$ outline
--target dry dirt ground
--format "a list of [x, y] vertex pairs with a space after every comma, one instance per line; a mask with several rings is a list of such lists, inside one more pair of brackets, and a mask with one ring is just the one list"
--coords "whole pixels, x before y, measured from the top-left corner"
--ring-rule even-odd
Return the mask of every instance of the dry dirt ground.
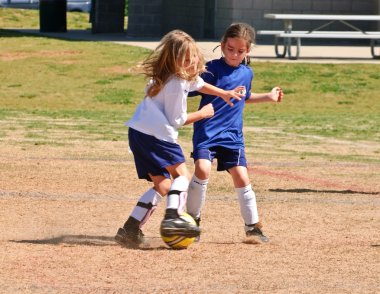
[[[142, 249], [128, 249], [119, 247], [113, 240], [116, 230], [122, 225], [141, 193], [148, 188], [149, 184], [136, 178], [132, 156], [128, 152], [127, 142], [110, 142], [61, 139], [64, 144], [34, 144], [15, 131], [6, 135], [0, 142], [0, 293], [271, 293], [380, 293], [380, 165], [372, 160], [378, 156], [380, 149], [376, 143], [327, 140], [316, 137], [291, 136], [269, 130], [254, 129], [257, 133], [249, 151], [250, 171], [265, 232], [272, 239], [268, 245], [244, 244], [243, 226], [236, 197], [228, 174], [213, 172], [208, 196], [203, 214], [203, 231], [200, 243], [192, 244], [187, 250], [175, 251], [167, 248], [161, 240], [158, 231], [164, 208], [163, 202], [143, 229], [150, 244]], [[189, 142], [182, 142], [187, 153], [190, 149]], [[313, 150], [320, 155], [309, 156]], [[341, 155], [339, 162], [333, 158]]]

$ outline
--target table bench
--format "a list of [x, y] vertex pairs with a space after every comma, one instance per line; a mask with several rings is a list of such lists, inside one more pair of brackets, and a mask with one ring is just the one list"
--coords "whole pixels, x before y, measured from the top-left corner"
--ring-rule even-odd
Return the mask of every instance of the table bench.
[[[284, 58], [287, 54], [289, 59], [298, 59], [300, 54], [302, 38], [310, 38], [321, 39], [325, 38], [336, 39], [366, 39], [370, 41], [371, 53], [373, 58], [380, 58], [380, 55], [376, 55], [375, 50], [380, 40], [380, 31], [364, 31], [353, 25], [348, 21], [380, 21], [380, 15], [338, 15], [298, 14], [265, 14], [265, 18], [276, 19], [282, 19], [284, 22], [284, 30], [263, 30], [256, 32], [260, 35], [273, 35], [275, 38], [275, 53], [278, 58]], [[293, 28], [292, 20], [324, 20], [328, 22], [314, 29], [307, 31], [294, 31]], [[348, 31], [328, 31], [320, 30], [326, 27], [337, 21], [352, 29]], [[283, 49], [281, 53], [279, 49], [280, 39], [283, 39]], [[296, 53], [292, 54], [292, 46], [296, 45]]]

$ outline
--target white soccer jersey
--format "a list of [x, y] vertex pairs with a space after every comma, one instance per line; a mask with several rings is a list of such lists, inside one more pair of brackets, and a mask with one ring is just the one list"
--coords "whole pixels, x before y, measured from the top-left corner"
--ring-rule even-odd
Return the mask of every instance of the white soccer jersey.
[[[126, 124], [128, 126], [145, 134], [152, 135], [158, 139], [174, 143], [176, 143], [178, 136], [178, 129], [187, 121], [187, 97], [189, 92], [201, 89], [205, 84], [201, 76], [192, 82], [181, 79], [176, 76], [172, 76], [157, 95], [153, 97], [146, 96], [137, 108], [133, 116]], [[146, 90], [148, 89], [151, 83], [151, 81], [147, 86]]]

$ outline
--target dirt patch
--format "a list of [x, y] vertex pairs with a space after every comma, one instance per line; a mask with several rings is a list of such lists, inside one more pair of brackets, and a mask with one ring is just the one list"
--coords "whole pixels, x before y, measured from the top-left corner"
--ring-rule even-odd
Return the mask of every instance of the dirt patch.
[[[159, 237], [159, 226], [164, 210], [163, 203], [143, 229], [150, 245], [139, 250], [121, 248], [113, 240], [117, 228], [122, 225], [139, 197], [150, 185], [146, 182], [137, 180], [132, 156], [128, 152], [127, 142], [79, 142], [63, 146], [34, 145], [19, 138], [18, 142], [4, 140], [0, 142], [0, 262], [0, 293], [268, 293], [376, 293], [380, 291], [379, 275], [380, 247], [380, 165], [376, 163], [334, 161], [320, 157], [300, 159], [297, 153], [307, 143], [294, 137], [285, 150], [297, 146], [296, 155], [280, 149], [275, 155], [266, 153], [270, 145], [254, 145], [256, 155], [250, 159], [250, 171], [265, 232], [272, 241], [265, 245], [245, 244], [243, 226], [236, 197], [228, 174], [213, 172], [202, 222], [203, 231], [200, 242], [183, 251], [174, 251], [167, 248]], [[341, 152], [368, 152], [368, 157], [373, 155], [373, 148], [362, 149], [349, 144], [349, 149], [343, 143]], [[258, 134], [257, 142], [265, 142]], [[189, 145], [186, 141], [185, 148], [188, 155]], [[333, 153], [340, 152], [335, 144]], [[322, 141], [319, 147], [325, 151]]]

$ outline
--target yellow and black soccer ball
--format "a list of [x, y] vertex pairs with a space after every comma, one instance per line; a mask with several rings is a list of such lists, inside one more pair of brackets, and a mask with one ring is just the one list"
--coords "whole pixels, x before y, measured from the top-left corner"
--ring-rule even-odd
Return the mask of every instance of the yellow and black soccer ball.
[[[166, 245], [167, 245], [173, 249], [181, 250], [182, 249], [186, 249], [195, 241], [195, 237], [190, 237], [180, 236], [178, 235], [166, 237], [161, 235], [162, 240], [164, 241]], [[196, 223], [192, 216], [184, 212], [180, 215], [180, 218], [192, 224], [196, 225]]]

